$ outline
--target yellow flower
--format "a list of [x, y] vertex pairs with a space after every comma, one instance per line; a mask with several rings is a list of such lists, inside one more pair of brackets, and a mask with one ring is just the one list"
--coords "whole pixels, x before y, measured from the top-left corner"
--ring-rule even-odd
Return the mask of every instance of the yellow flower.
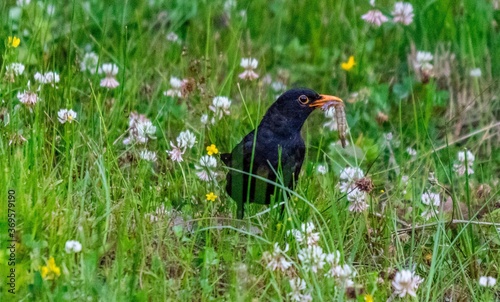
[[14, 37], [10, 36], [8, 38], [8, 47], [12, 47], [17, 48], [20, 44], [20, 38], [19, 38], [15, 36]]
[[365, 294], [364, 297], [364, 301], [369, 302], [373, 302], [374, 300], [373, 301], [373, 296], [369, 294]]
[[344, 70], [349, 71], [353, 68], [356, 63], [355, 64], [354, 56], [350, 56], [347, 62], [342, 62], [341, 64], [341, 68]]
[[212, 192], [211, 192], [207, 194], [206, 195], [206, 200], [209, 201], [214, 201], [216, 200], [218, 196], [216, 195]]
[[219, 152], [217, 148], [214, 144], [210, 144], [212, 145], [206, 147], [207, 153], [209, 155], [218, 154], [218, 152]]
[[61, 272], [59, 267], [55, 264], [55, 261], [53, 257], [50, 257], [48, 261], [46, 266], [42, 266], [41, 269], [41, 274], [42, 278], [48, 280], [52, 280], [60, 276]]

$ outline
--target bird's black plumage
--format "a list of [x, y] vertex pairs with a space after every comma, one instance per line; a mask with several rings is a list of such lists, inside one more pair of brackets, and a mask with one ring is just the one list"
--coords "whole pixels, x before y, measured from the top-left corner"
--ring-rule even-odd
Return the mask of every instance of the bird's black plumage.
[[281, 190], [277, 189], [274, 185], [240, 172], [241, 171], [262, 177], [276, 183], [276, 173], [280, 173], [280, 178], [286, 187], [293, 188], [301, 169], [305, 153], [305, 146], [300, 131], [308, 116], [313, 112], [315, 108], [321, 106], [327, 102], [342, 102], [339, 98], [326, 95], [321, 95], [310, 89], [292, 89], [282, 94], [271, 106], [256, 129], [247, 134], [239, 144], [230, 153], [222, 154], [221, 158], [227, 166], [232, 168], [227, 173], [227, 180], [226, 191], [238, 204], [237, 218], [243, 218], [245, 201], [266, 204], [270, 203], [271, 197], [275, 192], [281, 194]]

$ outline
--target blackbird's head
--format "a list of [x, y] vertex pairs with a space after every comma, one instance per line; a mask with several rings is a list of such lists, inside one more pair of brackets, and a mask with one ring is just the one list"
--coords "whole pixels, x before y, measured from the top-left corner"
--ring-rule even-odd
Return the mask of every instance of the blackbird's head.
[[331, 102], [336, 103], [342, 103], [341, 99], [335, 96], [319, 94], [312, 89], [302, 88], [296, 88], [287, 91], [282, 94], [269, 109], [266, 115], [267, 119], [283, 119], [288, 124], [290, 128], [300, 129], [307, 118], [315, 109]]

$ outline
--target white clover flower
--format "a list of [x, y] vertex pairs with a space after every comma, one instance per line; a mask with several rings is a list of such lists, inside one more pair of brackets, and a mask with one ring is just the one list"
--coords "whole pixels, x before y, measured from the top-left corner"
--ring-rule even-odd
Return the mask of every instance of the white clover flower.
[[[466, 151], [459, 151], [458, 154], [458, 159], [459, 163], [455, 164], [454, 165], [454, 169], [460, 177], [461, 176], [462, 176], [467, 172], [468, 175], [474, 174], [473, 166], [475, 158], [473, 154], [468, 150]], [[467, 166], [466, 164], [467, 161]]]
[[469, 75], [472, 77], [480, 77], [482, 76], [482, 72], [480, 68], [473, 68], [475, 69], [471, 69]]
[[320, 239], [320, 236], [318, 232], [314, 232], [315, 227], [313, 223], [311, 222], [307, 222], [309, 223], [302, 223], [301, 226], [301, 230], [294, 229], [287, 231], [287, 235], [293, 235], [298, 244], [299, 243], [304, 243], [309, 246], [317, 245]]
[[98, 66], [99, 58], [97, 54], [93, 52], [87, 52], [89, 53], [85, 53], [80, 64], [80, 68], [81, 72], [88, 71], [92, 74], [95, 74], [98, 69]]
[[139, 157], [144, 160], [152, 162], [154, 162], [157, 160], [157, 156], [156, 152], [147, 150], [141, 150], [139, 153]]
[[337, 249], [335, 252], [328, 254], [327, 255], [325, 259], [327, 263], [331, 265], [332, 267], [338, 265], [340, 261], [341, 255], [339, 251]]
[[106, 77], [101, 80], [100, 85], [102, 87], [113, 89], [119, 86], [119, 82], [116, 80], [116, 76], [118, 73], [118, 67], [116, 64], [108, 63], [104, 63], [106, 64], [102, 64], [98, 71], [100, 75], [101, 74], [104, 73]]
[[433, 59], [433, 55], [429, 52], [421, 51], [417, 51], [417, 52], [414, 64], [415, 69], [419, 69], [432, 70], [433, 68], [431, 62]]
[[308, 246], [300, 250], [299, 249], [298, 257], [302, 264], [305, 271], [309, 271], [310, 270], [316, 274], [319, 270], [323, 268], [325, 264], [326, 254], [324, 254], [322, 248], [316, 245], [311, 245], [313, 246]]
[[216, 116], [220, 119], [225, 115], [229, 115], [230, 113], [229, 108], [231, 104], [232, 101], [228, 98], [223, 96], [216, 96], [212, 101], [212, 105], [209, 106], [209, 109], [213, 112], [214, 112]]
[[404, 2], [396, 2], [394, 6], [394, 10], [392, 12], [393, 17], [394, 17], [393, 21], [397, 23], [401, 23], [405, 25], [408, 25], [412, 23], [414, 17], [413, 8], [412, 4]]
[[176, 139], [177, 143], [177, 146], [180, 148], [192, 148], [196, 143], [196, 137], [191, 131], [187, 130], [180, 132], [180, 133]]
[[242, 58], [241, 61], [240, 66], [244, 68], [245, 69], [256, 69], [258, 65], [258, 61], [254, 58]]
[[65, 122], [71, 123], [76, 120], [77, 114], [76, 112], [71, 109], [60, 109], [58, 112], [58, 119], [61, 124], [67, 123]]
[[360, 168], [356, 167], [347, 167], [342, 170], [341, 171], [340, 175], [340, 179], [347, 182], [352, 183], [364, 177], [364, 173]]
[[17, 93], [17, 97], [21, 103], [22, 103], [27, 106], [32, 106], [36, 104], [39, 100], [39, 98], [36, 92], [40, 90], [40, 86], [36, 91], [31, 90], [30, 83], [28, 80], [27, 86], [27, 90], [24, 90], [22, 93], [20, 92]]
[[346, 264], [342, 265], [334, 265], [330, 268], [324, 276], [336, 278], [343, 286], [350, 287], [354, 285], [352, 278], [355, 277], [356, 273], [352, 268], [352, 267]]
[[180, 42], [179, 40], [179, 36], [174, 32], [170, 32], [166, 35], [166, 39], [171, 42]]
[[288, 295], [290, 299], [290, 301], [303, 302], [307, 302], [312, 301], [312, 297], [311, 297], [310, 293], [306, 293], [304, 292], [306, 289], [306, 285], [305, 281], [300, 278], [294, 278], [289, 281], [290, 287], [291, 287], [291, 291]]
[[254, 72], [254, 69], [256, 69], [258, 65], [258, 61], [254, 58], [242, 58], [240, 65], [242, 67], [246, 70], [238, 76], [240, 79], [249, 80], [254, 80], [258, 78], [259, 76], [258, 74]]
[[378, 10], [371, 10], [369, 11], [361, 17], [365, 22], [375, 25], [377, 27], [381, 26], [384, 23], [388, 21], [388, 18], [384, 15]]
[[479, 279], [479, 285], [485, 287], [493, 287], [495, 286], [497, 281], [496, 278], [489, 276], [481, 276]]
[[422, 194], [421, 199], [422, 203], [426, 205], [436, 206], [434, 207], [436, 207], [440, 205], [440, 197], [439, 193], [427, 192], [426, 192]]
[[196, 174], [200, 180], [208, 182], [209, 181], [216, 181], [216, 177], [217, 173], [213, 171], [217, 166], [217, 162], [214, 156], [205, 155], [200, 158], [199, 165], [195, 165], [196, 173]]
[[147, 120], [143, 121], [139, 121], [137, 125], [136, 126], [137, 131], [138, 141], [142, 141], [146, 142], [148, 138], [152, 139], [156, 139], [155, 135], [156, 131], [156, 126], [153, 125], [151, 121]]
[[54, 87], [56, 83], [59, 83], [60, 81], [60, 75], [54, 72], [47, 72], [44, 74], [39, 73], [41, 72], [36, 72], [34, 76], [35, 81], [39, 82], [41, 84], [50, 84]]
[[392, 283], [393, 288], [394, 286], [394, 293], [400, 297], [404, 297], [407, 295], [414, 297], [416, 297], [416, 292], [418, 288], [419, 284], [423, 282], [423, 279], [409, 270], [402, 270], [397, 272]]
[[181, 162], [183, 161], [183, 157], [181, 156], [185, 153], [185, 149], [180, 148], [174, 145], [173, 142], [170, 142], [170, 144], [172, 148], [172, 150], [168, 151], [170, 150], [165, 151], [169, 154], [171, 160], [175, 162]]
[[362, 212], [368, 209], [369, 205], [366, 201], [366, 192], [361, 191], [360, 189], [354, 186], [354, 187], [351, 186], [349, 190], [347, 192], [347, 198], [350, 203], [349, 207], [349, 211], [354, 212]]
[[116, 76], [118, 73], [119, 69], [117, 65], [113, 63], [105, 63], [101, 65], [98, 70], [99, 74], [100, 74], [104, 73], [105, 75]]
[[187, 80], [182, 80], [176, 77], [171, 77], [170, 79], [170, 83], [171, 89], [168, 90], [164, 92], [165, 97], [166, 96], [177, 97], [182, 97], [182, 88], [185, 83], [187, 83]]
[[217, 162], [214, 156], [205, 155], [200, 158], [199, 164], [201, 167], [210, 168], [216, 168], [217, 166]]
[[48, 72], [44, 75], [46, 83], [48, 83], [52, 84], [59, 83], [60, 79], [60, 75], [54, 72]]
[[410, 147], [409, 146], [406, 150], [406, 151], [410, 156], [415, 157], [417, 155], [417, 151], [414, 149]]
[[7, 72], [12, 74], [15, 76], [17, 76], [22, 75], [25, 69], [25, 67], [23, 64], [19, 63], [12, 63], [6, 66], [6, 70]]
[[156, 139], [155, 135], [156, 131], [156, 128], [146, 116], [135, 112], [131, 112], [129, 119], [129, 126], [128, 131], [130, 135], [122, 141], [126, 145], [137, 142], [138, 143], [144, 144], [150, 139]]
[[461, 162], [465, 163], [465, 162], [467, 158], [467, 162], [472, 163], [474, 162], [475, 158], [475, 156], [468, 150], [466, 151], [459, 151], [458, 154], [458, 160]]
[[65, 243], [65, 249], [66, 253], [77, 253], [81, 252], [82, 248], [82, 246], [80, 242], [74, 240], [70, 240]]
[[35, 92], [31, 91], [25, 91], [22, 93], [18, 92], [17, 97], [21, 103], [22, 103], [29, 106], [35, 105], [38, 101], [38, 96]]
[[286, 255], [286, 253], [290, 247], [287, 243], [284, 250], [283, 249], [282, 251], [277, 242], [274, 245], [274, 250], [270, 253], [266, 251], [263, 255], [262, 259], [268, 264], [265, 266], [273, 271], [280, 270], [283, 272], [287, 270], [288, 268], [292, 266], [292, 262], [287, 260]]
[[328, 166], [323, 164], [321, 164], [317, 166], [317, 172], [322, 175], [325, 175], [328, 171]]

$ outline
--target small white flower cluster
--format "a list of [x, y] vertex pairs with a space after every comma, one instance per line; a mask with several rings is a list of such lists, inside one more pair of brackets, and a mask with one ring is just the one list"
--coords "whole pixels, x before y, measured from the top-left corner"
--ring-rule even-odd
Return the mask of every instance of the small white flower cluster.
[[328, 165], [324, 164], [319, 164], [316, 169], [317, 173], [322, 174], [320, 175], [325, 175], [328, 171]]
[[40, 91], [40, 85], [36, 90], [32, 90], [30, 86], [30, 81], [28, 81], [27, 85], [27, 89], [22, 92], [18, 92], [17, 94], [17, 98], [18, 98], [20, 102], [29, 107], [33, 106], [40, 100], [38, 96], [37, 92]]
[[313, 246], [318, 244], [320, 237], [318, 232], [314, 232], [315, 228], [314, 224], [311, 222], [307, 222], [309, 223], [305, 223], [301, 224], [301, 228], [300, 230], [296, 229], [294, 229], [287, 231], [287, 235], [292, 235], [299, 244], [303, 244], [304, 243], [308, 246]]
[[11, 82], [13, 82], [15, 81], [15, 77], [22, 75], [24, 73], [25, 67], [22, 63], [12, 63], [6, 66], [6, 71], [5, 75], [7, 79]]
[[482, 72], [480, 68], [473, 68], [475, 69], [471, 69], [469, 74], [471, 77], [478, 78], [482, 76]]
[[80, 70], [83, 72], [87, 71], [91, 74], [95, 74], [98, 70], [98, 66], [99, 58], [97, 54], [93, 52], [88, 52], [86, 53], [85, 53], [80, 63]]
[[341, 170], [340, 177], [341, 181], [339, 184], [339, 190], [343, 193], [347, 194], [347, 198], [350, 203], [349, 211], [354, 212], [362, 212], [366, 210], [369, 206], [366, 200], [367, 194], [361, 190], [356, 186], [356, 181], [364, 177], [364, 173], [360, 168], [356, 167], [347, 167]]
[[438, 193], [428, 192], [424, 192], [421, 197], [421, 202], [425, 205], [426, 205], [428, 209], [422, 212], [421, 216], [426, 220], [436, 216], [439, 210], [440, 202], [440, 194]]
[[215, 170], [217, 167], [217, 162], [215, 156], [205, 155], [200, 158], [199, 163], [200, 164], [195, 164], [196, 174], [200, 180], [207, 182], [211, 181], [216, 182], [216, 178], [218, 174]]
[[291, 267], [293, 263], [285, 253], [289, 250], [289, 246], [287, 243], [284, 250], [280, 248], [278, 243], [274, 243], [274, 249], [271, 253], [267, 251], [263, 253], [262, 260], [266, 263], [266, 267], [274, 271], [279, 270], [284, 272]]
[[170, 83], [171, 89], [168, 90], [163, 93], [165, 96], [176, 97], [185, 97], [185, 95], [183, 95], [183, 88], [188, 82], [188, 80], [184, 79], [180, 79], [176, 77], [171, 77], [170, 79]]
[[60, 109], [58, 112], [58, 119], [61, 124], [67, 123], [65, 122], [71, 123], [76, 120], [77, 114], [76, 112], [71, 109]]
[[397, 272], [392, 282], [392, 286], [394, 287], [394, 293], [400, 297], [404, 297], [407, 295], [414, 297], [416, 297], [416, 292], [419, 285], [424, 281], [421, 277], [417, 275], [413, 272], [408, 270], [402, 270]]
[[157, 160], [157, 156], [156, 152], [147, 150], [141, 150], [139, 153], [139, 157], [143, 160], [147, 161], [154, 162]]
[[[349, 287], [354, 285], [352, 278], [356, 276], [356, 273], [350, 265], [340, 263], [341, 256], [339, 251], [329, 254], [324, 252], [322, 248], [319, 244], [320, 238], [320, 233], [315, 231], [315, 225], [311, 222], [301, 224], [300, 229], [293, 229], [286, 232], [287, 236], [293, 236], [299, 247], [297, 257], [302, 268], [306, 272], [321, 273], [324, 277], [334, 278], [339, 285]], [[289, 250], [289, 246], [287, 243], [282, 250], [277, 242], [275, 244], [272, 252], [264, 251], [262, 259], [268, 270], [274, 271], [287, 272], [295, 263], [291, 257], [286, 254]], [[307, 289], [305, 281], [299, 277], [290, 280], [291, 291], [288, 295], [291, 301], [312, 301], [312, 297]]]
[[458, 163], [454, 164], [454, 169], [456, 173], [460, 176], [464, 176], [466, 172], [468, 176], [469, 175], [474, 174], [474, 171], [472, 167], [474, 163], [475, 157], [469, 150], [465, 150], [467, 151], [459, 151], [458, 154]]
[[258, 65], [258, 61], [254, 58], [242, 58], [240, 65], [242, 67], [246, 70], [240, 74], [239, 73], [239, 78], [245, 80], [249, 80], [251, 81], [256, 79], [260, 76], [253, 70], [256, 69]]
[[181, 132], [176, 139], [177, 145], [170, 141], [170, 145], [173, 149], [165, 151], [169, 154], [171, 160], [177, 162], [183, 162], [183, 155], [187, 149], [191, 149], [195, 145], [196, 141], [196, 137], [191, 131], [187, 130]]
[[417, 51], [416, 58], [415, 56], [415, 61], [413, 62], [415, 70], [421, 70], [432, 71], [433, 67], [431, 63], [434, 57], [433, 56], [430, 52], [422, 51]]
[[166, 36], [166, 38], [168, 41], [180, 44], [181, 42], [181, 40], [180, 40], [178, 35], [174, 32], [169, 32]]
[[411, 156], [412, 157], [416, 157], [417, 155], [417, 151], [414, 149], [410, 147], [409, 146], [406, 150], [407, 154]]
[[60, 82], [60, 75], [54, 72], [47, 72], [43, 74], [39, 72], [36, 72], [34, 76], [35, 81], [36, 81], [41, 84], [50, 84], [53, 88], [55, 85], [55, 84]]
[[213, 98], [212, 103], [213, 104], [209, 105], [209, 110], [213, 112], [214, 116], [214, 117], [210, 118], [208, 114], [203, 114], [201, 118], [201, 123], [205, 125], [210, 124], [214, 125], [216, 121], [216, 119], [221, 120], [224, 115], [229, 115], [230, 113], [229, 109], [231, 105], [232, 101], [227, 97], [223, 96], [217, 96]]
[[156, 131], [156, 127], [152, 123], [145, 115], [139, 114], [135, 112], [131, 112], [129, 119], [129, 127], [127, 131], [130, 135], [123, 140], [123, 144], [127, 145], [135, 143], [144, 144], [150, 139], [156, 139], [155, 135]]
[[497, 279], [493, 277], [489, 276], [481, 276], [479, 279], [479, 285], [485, 287], [493, 287], [496, 285]]
[[293, 279], [292, 280], [291, 278], [289, 282], [291, 290], [289, 294], [288, 295], [290, 299], [290, 301], [303, 302], [307, 302], [312, 301], [312, 297], [310, 293], [306, 290], [306, 284], [304, 280], [298, 277]]
[[74, 240], [70, 240], [65, 243], [65, 249], [66, 253], [70, 254], [71, 253], [77, 253], [81, 252], [82, 248], [82, 246], [80, 242]]
[[[395, 23], [400, 23], [404, 25], [410, 25], [413, 21], [414, 16], [413, 7], [410, 3], [404, 2], [396, 2], [392, 11], [393, 19], [392, 21]], [[377, 27], [379, 27], [384, 23], [389, 21], [389, 18], [383, 14], [380, 10], [374, 9], [369, 11], [361, 17], [364, 21]], [[371, 5], [374, 6], [374, 3]]]
[[100, 86], [106, 88], [113, 89], [119, 86], [119, 82], [116, 80], [116, 76], [118, 73], [119, 68], [116, 64], [110, 63], [106, 63], [101, 65], [98, 70], [99, 75], [100, 74], [105, 74], [105, 78], [101, 79]]
[[330, 254], [324, 253], [323, 249], [319, 246], [320, 234], [319, 232], [314, 232], [315, 228], [314, 224], [311, 222], [301, 224], [300, 230], [294, 229], [287, 232], [287, 235], [292, 235], [300, 246], [298, 253], [298, 257], [303, 267], [304, 271], [310, 271], [317, 273], [321, 270], [328, 264], [328, 269], [325, 274], [325, 276], [335, 278], [342, 286], [354, 286], [352, 279], [356, 274], [348, 264], [340, 265], [340, 252], [336, 251]]

